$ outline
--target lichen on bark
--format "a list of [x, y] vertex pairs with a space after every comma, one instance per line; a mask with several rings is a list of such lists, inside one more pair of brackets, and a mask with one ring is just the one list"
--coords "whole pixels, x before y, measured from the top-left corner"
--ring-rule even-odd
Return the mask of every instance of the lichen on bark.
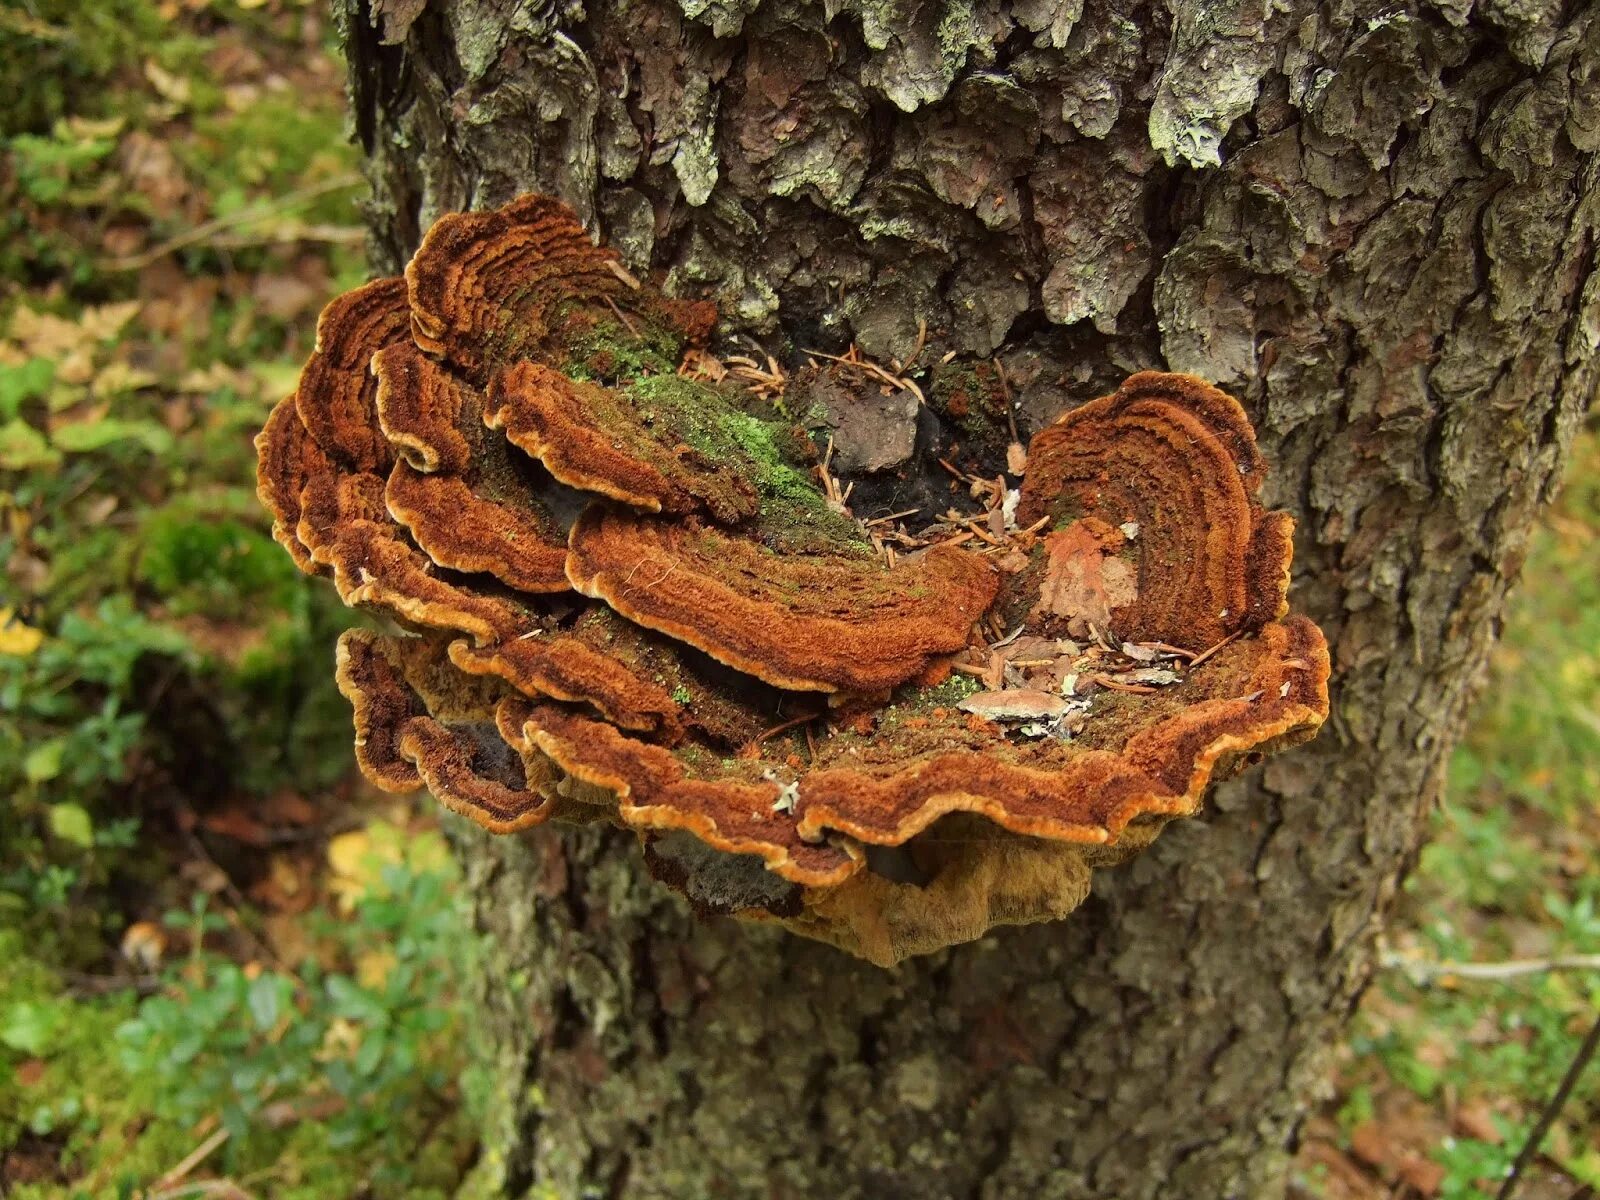
[[497, 840], [456, 832], [488, 947], [481, 992], [494, 1099], [477, 1183], [486, 1194], [1192, 1197], [1271, 1196], [1342, 1021], [1368, 977], [1372, 936], [1414, 850], [1539, 506], [1548, 496], [1576, 421], [1594, 395], [1600, 331], [1600, 16], [1593, 7], [1424, 0], [1200, 4], [1193, 0], [594, 0], [593, 4], [431, 0], [402, 31], [373, 25], [366, 0], [340, 0], [357, 136], [370, 156], [374, 266], [394, 270], [438, 212], [497, 203], [526, 188], [561, 193], [640, 268], [720, 301], [726, 325], [785, 355], [802, 346], [906, 358], [926, 325], [924, 361], [1000, 358], [1026, 433], [1145, 366], [1197, 372], [1243, 399], [1274, 467], [1264, 500], [1297, 514], [1295, 601], [1326, 629], [1335, 659], [1334, 715], [1319, 740], [1216, 792], [1207, 818], [1171, 829], [1137, 861], [1099, 874], [1087, 906], [1066, 923], [1005, 932], [887, 973], [778, 933], [700, 923], [640, 877], [631, 850], [598, 830]]

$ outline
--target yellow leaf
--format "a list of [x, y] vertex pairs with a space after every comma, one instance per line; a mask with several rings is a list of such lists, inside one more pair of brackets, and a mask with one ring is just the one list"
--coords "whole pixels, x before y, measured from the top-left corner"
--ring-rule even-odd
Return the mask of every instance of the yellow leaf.
[[428, 831], [413, 836], [407, 844], [406, 859], [413, 872], [419, 874], [440, 874], [449, 875], [455, 868], [448, 844], [442, 835], [436, 831]]
[[144, 75], [160, 97], [176, 105], [187, 105], [191, 97], [191, 85], [188, 79], [169, 72], [153, 61], [146, 61], [144, 68]]
[[86, 335], [96, 341], [104, 341], [115, 337], [138, 313], [142, 305], [138, 299], [121, 302], [111, 303], [85, 309], [79, 321]]
[[141, 301], [131, 300], [87, 308], [73, 320], [26, 307], [19, 308], [13, 313], [9, 333], [28, 356], [59, 359], [75, 353], [85, 355], [96, 345], [116, 337], [141, 309]]
[[377, 989], [382, 987], [397, 962], [395, 954], [387, 949], [375, 949], [359, 953], [355, 960], [355, 976], [361, 985], [370, 989]]
[[0, 654], [16, 657], [26, 657], [35, 652], [44, 640], [43, 632], [22, 622], [10, 608], [0, 608]]
[[82, 141], [113, 138], [120, 134], [126, 124], [126, 118], [121, 116], [99, 119], [80, 117], [66, 117], [60, 124], [60, 129], [64, 129], [74, 140]]
[[155, 386], [159, 380], [154, 373], [119, 360], [110, 363], [98, 371], [93, 382], [95, 394], [102, 396], [123, 395]]
[[373, 891], [380, 881], [383, 865], [403, 862], [403, 851], [399, 842], [392, 836], [385, 837], [385, 832], [394, 833], [393, 829], [381, 822], [330, 838], [327, 855], [331, 873], [327, 887], [339, 897], [340, 905], [348, 911], [355, 903]]

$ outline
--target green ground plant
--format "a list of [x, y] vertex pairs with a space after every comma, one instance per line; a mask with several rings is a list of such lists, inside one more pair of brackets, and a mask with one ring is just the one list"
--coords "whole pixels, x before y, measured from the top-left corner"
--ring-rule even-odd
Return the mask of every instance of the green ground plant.
[[[315, 907], [294, 920], [290, 950], [278, 955], [270, 915], [252, 908], [188, 830], [211, 813], [249, 812], [274, 795], [319, 796], [348, 773], [349, 716], [330, 679], [329, 648], [350, 614], [299, 574], [271, 539], [254, 491], [252, 437], [309, 350], [320, 303], [363, 276], [353, 211], [355, 158], [344, 137], [338, 63], [306, 48], [327, 40], [321, 6], [292, 0], [246, 5], [39, 1], [0, 10], [0, 139], [0, 710], [0, 1018], [0, 1192], [21, 1197], [152, 1196], [195, 1149], [216, 1142], [192, 1171], [286, 1197], [445, 1195], [472, 1144], [456, 1089], [463, 1068], [452, 996], [467, 938], [437, 833], [380, 825], [354, 835], [385, 848], [348, 912]], [[139, 929], [157, 929], [180, 955], [159, 968], [125, 955]]]
[[9, 1191], [17, 1200], [147, 1194], [199, 1145], [213, 1140], [218, 1166], [270, 1195], [311, 1200], [335, 1195], [444, 1196], [461, 1173], [461, 1147], [470, 1147], [469, 1116], [457, 1096], [461, 1010], [446, 1002], [472, 944], [452, 889], [453, 873], [438, 834], [417, 837], [384, 823], [367, 832], [376, 851], [363, 858], [357, 898], [339, 921], [326, 917], [309, 922], [315, 950], [292, 968], [236, 959], [208, 947], [231, 930], [203, 893], [164, 919], [173, 936], [190, 950], [166, 969], [143, 1000], [127, 989], [102, 998], [67, 1000], [59, 976], [20, 951], [15, 932], [0, 932], [0, 954], [26, 964], [0, 988], [0, 1063], [7, 1067], [0, 1084], [0, 1141], [52, 1140], [65, 1175]]
[[[361, 271], [358, 257], [337, 240], [308, 243], [278, 227], [253, 245], [199, 241], [165, 252], [166, 241], [207, 222], [244, 234], [256, 227], [232, 220], [259, 204], [285, 218], [282, 198], [297, 182], [314, 194], [291, 215], [303, 225], [349, 211], [352, 164], [337, 90], [326, 87], [308, 103], [296, 88], [226, 77], [209, 66], [224, 50], [248, 64], [301, 42], [307, 12], [290, 5], [248, 30], [217, 23], [215, 12], [178, 25], [148, 0], [119, 0], [107, 6], [39, 3], [0, 18], [0, 45], [36, 54], [71, 54], [71, 71], [4, 76], [18, 103], [7, 108], [0, 209], [17, 234], [0, 245], [0, 555], [8, 574], [0, 618], [0, 785], [14, 801], [0, 815], [0, 911], [61, 936], [60, 954], [94, 954], [111, 911], [89, 900], [130, 861], [140, 797], [202, 752], [215, 770], [199, 773], [219, 787], [259, 793], [279, 785], [311, 789], [331, 783], [339, 703], [326, 677], [327, 640], [346, 616], [302, 579], [271, 541], [253, 491], [251, 437], [308, 347], [322, 282]], [[164, 711], [178, 694], [200, 698], [186, 721]]]

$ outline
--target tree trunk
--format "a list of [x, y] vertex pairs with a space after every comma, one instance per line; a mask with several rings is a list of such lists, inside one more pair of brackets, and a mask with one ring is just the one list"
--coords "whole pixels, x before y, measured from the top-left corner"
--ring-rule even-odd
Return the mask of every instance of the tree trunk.
[[1139, 368], [1164, 366], [1210, 378], [1246, 403], [1274, 468], [1265, 498], [1298, 517], [1293, 603], [1323, 625], [1335, 660], [1333, 715], [1319, 739], [1216, 791], [1205, 817], [1172, 825], [1142, 857], [1096, 876], [1091, 900], [1067, 922], [1010, 930], [885, 971], [779, 931], [697, 919], [645, 875], [628, 835], [546, 828], [516, 839], [456, 830], [487, 951], [480, 999], [492, 1096], [479, 1180], [493, 1195], [672, 1197], [1262, 1197], [1280, 1191], [1299, 1125], [1370, 970], [1374, 935], [1416, 846], [1536, 516], [1596, 384], [1600, 318], [1600, 13], [1593, 4], [1502, 0], [1217, 0], [590, 0], [588, 7], [512, 0], [340, 0], [358, 137], [370, 157], [376, 265], [397, 269], [435, 215], [541, 189], [563, 195], [638, 267], [664, 269], [677, 290], [716, 296], [729, 331], [751, 332], [776, 351], [859, 344], [868, 355], [906, 358], [925, 320], [932, 354], [1000, 355], [1032, 429]]

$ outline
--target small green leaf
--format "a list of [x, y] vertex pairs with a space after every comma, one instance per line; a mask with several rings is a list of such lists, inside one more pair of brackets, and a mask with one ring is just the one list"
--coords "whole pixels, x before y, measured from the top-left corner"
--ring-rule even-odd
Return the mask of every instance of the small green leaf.
[[32, 1056], [42, 1055], [48, 1047], [52, 1032], [51, 1010], [45, 1005], [28, 1001], [19, 1001], [11, 1006], [0, 1025], [0, 1042], [11, 1049]]
[[68, 742], [63, 736], [43, 742], [33, 747], [24, 757], [23, 766], [25, 777], [31, 783], [38, 784], [54, 779], [61, 773]]
[[135, 441], [153, 454], [164, 454], [172, 448], [173, 438], [168, 430], [153, 420], [103, 418], [69, 423], [57, 427], [52, 434], [52, 442], [58, 449], [74, 453], [98, 450], [121, 441]]
[[89, 814], [82, 806], [72, 803], [61, 803], [50, 808], [49, 820], [50, 830], [55, 837], [87, 849], [93, 847], [93, 825]]
[[61, 461], [61, 454], [50, 446], [39, 431], [18, 417], [0, 426], [0, 469], [21, 471], [55, 468]]
[[247, 1003], [257, 1029], [264, 1032], [271, 1029], [277, 1023], [279, 1012], [279, 981], [277, 975], [263, 974], [251, 981], [247, 997]]
[[35, 357], [15, 366], [0, 366], [0, 416], [8, 420], [17, 417], [23, 404], [29, 400], [45, 396], [54, 382], [55, 366], [52, 360]]

